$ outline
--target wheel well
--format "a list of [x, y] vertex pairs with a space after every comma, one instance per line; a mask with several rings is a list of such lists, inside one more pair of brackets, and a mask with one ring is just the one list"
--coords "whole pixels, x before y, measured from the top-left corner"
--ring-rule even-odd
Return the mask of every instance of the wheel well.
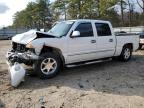
[[133, 51], [133, 44], [132, 43], [128, 43], [123, 46], [123, 47], [127, 46], [131, 48]]
[[48, 46], [43, 46], [43, 47], [40, 54], [41, 56], [42, 53], [51, 52], [55, 53], [56, 55], [60, 57], [63, 67], [65, 63], [65, 60], [61, 50], [57, 48]]

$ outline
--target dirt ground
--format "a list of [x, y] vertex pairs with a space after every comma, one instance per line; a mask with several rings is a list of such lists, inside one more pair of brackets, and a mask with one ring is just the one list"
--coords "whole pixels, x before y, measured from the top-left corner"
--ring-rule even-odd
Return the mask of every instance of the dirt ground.
[[75, 67], [66, 69], [62, 72], [56, 77], [52, 79], [44, 80], [38, 79], [40, 78], [34, 77], [26, 76], [25, 81], [18, 88], [14, 88], [10, 86], [9, 81], [9, 77], [7, 68], [8, 68], [5, 62], [5, 55], [6, 51], [10, 48], [10, 41], [0, 41], [0, 108], [41, 108], [42, 104], [47, 108], [144, 108], [144, 50], [139, 51], [133, 54], [132, 59], [128, 62], [124, 63], [119, 61], [110, 61], [102, 63], [92, 64], [84, 66]]

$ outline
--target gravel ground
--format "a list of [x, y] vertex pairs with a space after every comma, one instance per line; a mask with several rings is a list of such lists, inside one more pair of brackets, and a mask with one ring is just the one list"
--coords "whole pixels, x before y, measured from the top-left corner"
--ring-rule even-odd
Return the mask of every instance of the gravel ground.
[[40, 108], [43, 104], [47, 108], [144, 108], [144, 50], [139, 51], [135, 53], [133, 53], [133, 57], [130, 61], [125, 63], [117, 61], [109, 61], [102, 63], [92, 64], [84, 66], [75, 67], [66, 69], [62, 72], [56, 77], [52, 79], [44, 80], [40, 80], [39, 78], [35, 77], [26, 76], [25, 80], [18, 88], [14, 88], [10, 86], [9, 82], [9, 77], [7, 68], [8, 68], [5, 62], [5, 55], [6, 51], [10, 48], [10, 41], [0, 41], [0, 108]]

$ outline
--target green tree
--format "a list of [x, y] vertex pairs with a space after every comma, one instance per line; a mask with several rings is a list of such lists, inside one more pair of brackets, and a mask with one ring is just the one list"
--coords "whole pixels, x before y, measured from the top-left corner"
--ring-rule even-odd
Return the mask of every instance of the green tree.
[[14, 16], [14, 21], [13, 26], [17, 27], [26, 28], [45, 28], [50, 26], [51, 24], [51, 15], [49, 7], [49, 1], [43, 0], [38, 0], [35, 2], [30, 2], [27, 6], [27, 8], [21, 11], [16, 13]]

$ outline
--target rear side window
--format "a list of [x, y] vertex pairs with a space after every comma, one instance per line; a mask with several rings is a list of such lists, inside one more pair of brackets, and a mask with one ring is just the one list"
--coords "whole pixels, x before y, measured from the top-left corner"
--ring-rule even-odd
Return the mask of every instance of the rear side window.
[[144, 33], [140, 33], [140, 38], [144, 38]]
[[98, 36], [111, 36], [112, 35], [111, 32], [109, 25], [106, 23], [95, 23], [95, 24], [97, 31]]
[[80, 33], [80, 37], [88, 37], [93, 36], [93, 32], [92, 25], [91, 23], [83, 23], [79, 24], [76, 28], [75, 31], [79, 31]]

